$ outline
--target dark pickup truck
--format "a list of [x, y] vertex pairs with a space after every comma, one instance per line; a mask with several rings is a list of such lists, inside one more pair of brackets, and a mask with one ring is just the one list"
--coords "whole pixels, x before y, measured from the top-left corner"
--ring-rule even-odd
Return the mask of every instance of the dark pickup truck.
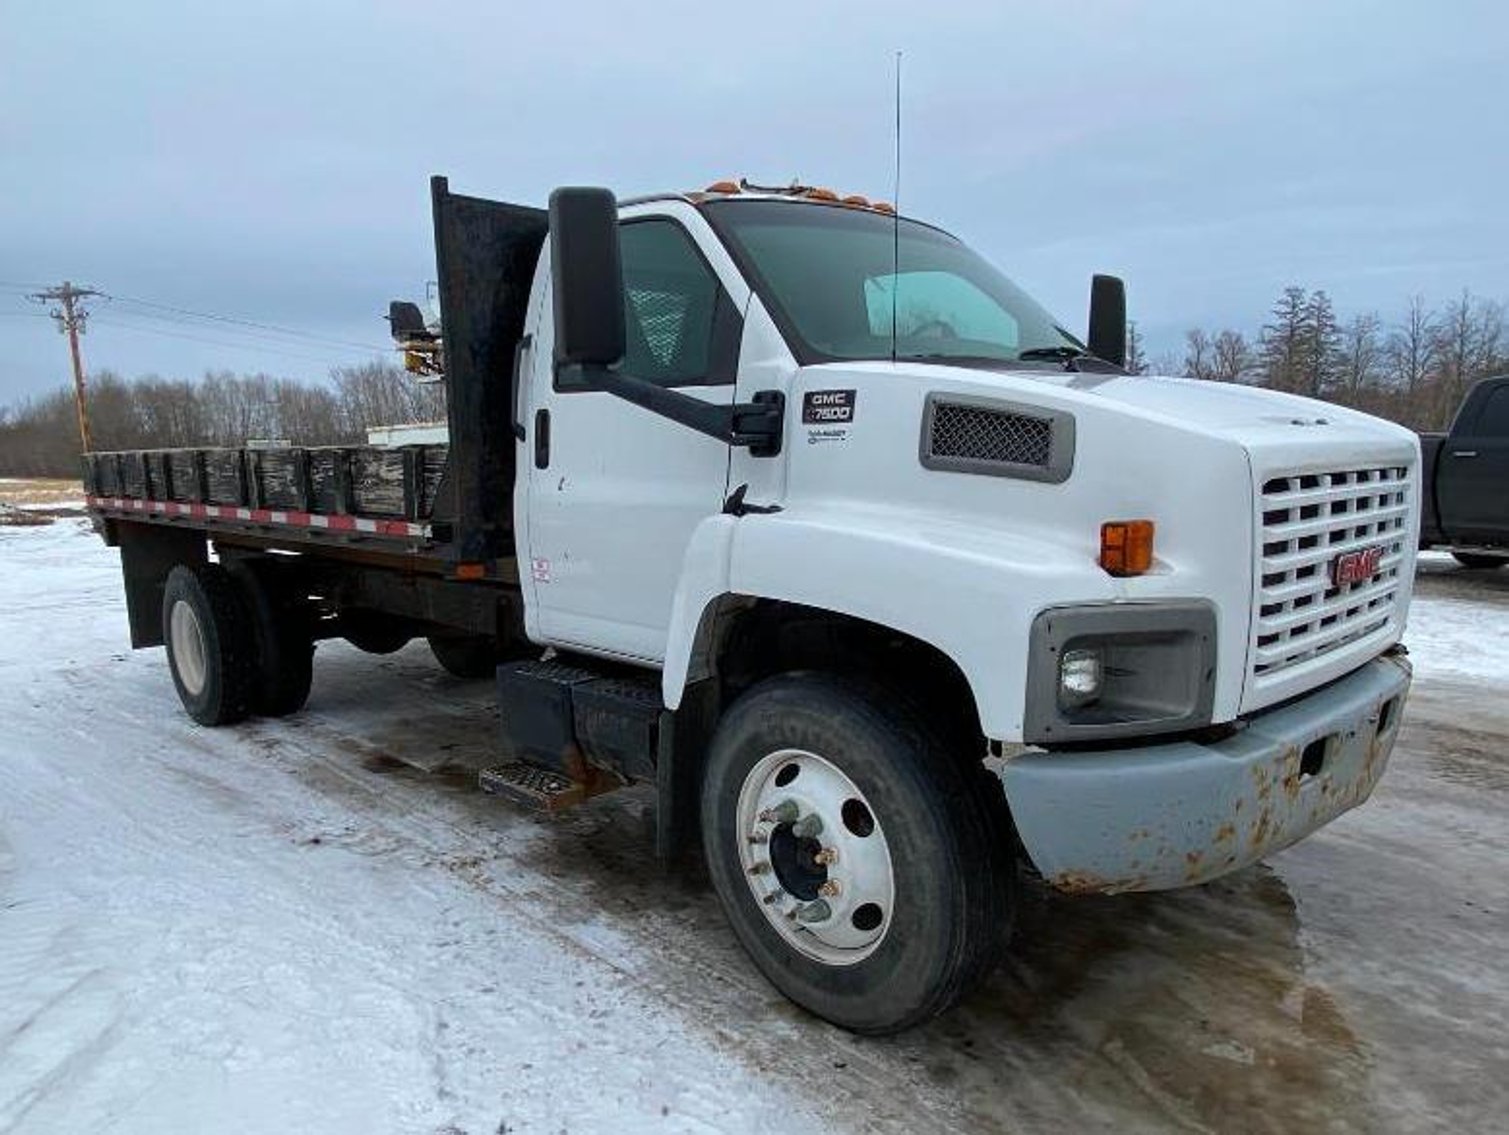
[[1497, 568], [1509, 562], [1509, 375], [1481, 380], [1468, 393], [1447, 434], [1421, 433], [1423, 489], [1420, 547], [1443, 547], [1468, 568]]

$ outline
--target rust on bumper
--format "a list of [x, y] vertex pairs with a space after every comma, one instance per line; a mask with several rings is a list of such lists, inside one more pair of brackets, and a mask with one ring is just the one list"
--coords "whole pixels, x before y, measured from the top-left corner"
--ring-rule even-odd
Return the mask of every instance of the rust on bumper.
[[1279, 851], [1365, 800], [1379, 779], [1392, 750], [1410, 680], [1410, 665], [1401, 655], [1389, 654], [1304, 697], [1247, 718], [1235, 734], [1211, 744], [1183, 741], [1128, 748], [1060, 753], [1032, 752], [1008, 760], [997, 769], [1026, 851], [1045, 879], [1062, 891], [1086, 894], [1169, 889], [1208, 881]]

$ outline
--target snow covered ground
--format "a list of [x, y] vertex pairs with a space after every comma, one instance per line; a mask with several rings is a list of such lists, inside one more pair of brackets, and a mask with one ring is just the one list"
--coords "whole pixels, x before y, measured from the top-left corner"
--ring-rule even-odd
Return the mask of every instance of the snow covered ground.
[[654, 864], [646, 797], [617, 792], [555, 820], [533, 819], [473, 790], [463, 767], [485, 757], [495, 724], [488, 685], [449, 678], [417, 646], [383, 659], [322, 643], [310, 709], [291, 719], [205, 731], [180, 713], [160, 651], [129, 652], [116, 557], [75, 517], [47, 526], [0, 532], [0, 1132], [359, 1132], [754, 1131], [1487, 1129], [1509, 1112], [1506, 948], [1509, 932], [1509, 580], [1427, 561], [1409, 637], [1419, 676], [1401, 748], [1374, 801], [1271, 863], [1192, 892], [1091, 901], [1029, 894], [1013, 957], [980, 995], [941, 1021], [893, 1041], [861, 1041], [808, 1018], [776, 996], [740, 954], [703, 880], [665, 876]]

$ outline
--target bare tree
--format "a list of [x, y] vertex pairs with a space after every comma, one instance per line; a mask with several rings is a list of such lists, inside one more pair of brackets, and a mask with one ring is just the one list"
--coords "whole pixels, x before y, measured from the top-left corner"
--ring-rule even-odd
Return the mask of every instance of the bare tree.
[[1186, 347], [1181, 372], [1188, 377], [1207, 380], [1213, 378], [1213, 345], [1209, 336], [1203, 329], [1195, 328], [1185, 332]]
[[445, 416], [443, 389], [438, 384], [422, 385], [401, 368], [387, 363], [374, 362], [355, 366], [337, 368], [331, 372], [345, 429], [359, 434], [370, 427], [440, 420]]
[[1254, 365], [1253, 351], [1246, 338], [1240, 331], [1224, 329], [1215, 336], [1211, 346], [1211, 378], [1217, 381], [1236, 383], [1244, 381]]
[[1478, 379], [1486, 376], [1502, 362], [1502, 346], [1504, 335], [1504, 312], [1500, 304], [1480, 299], [1464, 289], [1459, 298], [1447, 305], [1437, 323], [1433, 343], [1433, 351], [1439, 375], [1433, 393], [1430, 420], [1438, 429], [1447, 426], [1470, 386]]
[[1410, 297], [1403, 320], [1389, 334], [1385, 350], [1388, 378], [1402, 404], [1401, 408], [1406, 419], [1424, 424], [1425, 408], [1422, 404], [1422, 395], [1436, 360], [1437, 319], [1427, 307], [1422, 296], [1416, 293]]
[[1135, 320], [1127, 320], [1127, 342], [1125, 368], [1129, 373], [1140, 375], [1148, 372], [1148, 361], [1145, 354], [1143, 339]]
[[1364, 406], [1379, 384], [1383, 353], [1380, 328], [1382, 324], [1376, 312], [1356, 314], [1341, 330], [1341, 365], [1340, 382], [1342, 398], [1349, 406]]

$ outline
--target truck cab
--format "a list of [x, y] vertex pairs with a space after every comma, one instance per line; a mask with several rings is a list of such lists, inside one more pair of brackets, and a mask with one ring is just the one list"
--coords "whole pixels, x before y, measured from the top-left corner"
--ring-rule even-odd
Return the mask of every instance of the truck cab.
[[[929, 225], [813, 194], [725, 191], [625, 202], [558, 195], [533, 285], [516, 389], [520, 435], [514, 510], [530, 638], [541, 645], [658, 670], [662, 705], [674, 714], [696, 688], [712, 689], [722, 717], [776, 683], [772, 711], [753, 753], [713, 741], [702, 783], [701, 833], [724, 904], [749, 949], [788, 991], [791, 965], [860, 966], [884, 938], [899, 885], [895, 852], [866, 859], [838, 801], [862, 783], [857, 772], [802, 742], [801, 674], [831, 699], [831, 675], [862, 679], [872, 698], [910, 700], [974, 773], [989, 766], [1004, 804], [987, 826], [1011, 825], [1035, 869], [1059, 888], [1100, 893], [1173, 887], [1214, 878], [1289, 844], [1368, 795], [1396, 734], [1410, 670], [1398, 652], [1412, 584], [1420, 456], [1409, 431], [1349, 410], [1262, 390], [1125, 374], [1114, 334], [1100, 357], [958, 240]], [[820, 899], [752, 849], [783, 830], [782, 803], [856, 846], [829, 850], [873, 879]], [[759, 431], [738, 437], [737, 421], [775, 406]], [[808, 977], [803, 1002], [825, 1004], [822, 981]], [[817, 786], [809, 813], [796, 790], [805, 775]], [[862, 908], [884, 919], [866, 933], [853, 918]]]

